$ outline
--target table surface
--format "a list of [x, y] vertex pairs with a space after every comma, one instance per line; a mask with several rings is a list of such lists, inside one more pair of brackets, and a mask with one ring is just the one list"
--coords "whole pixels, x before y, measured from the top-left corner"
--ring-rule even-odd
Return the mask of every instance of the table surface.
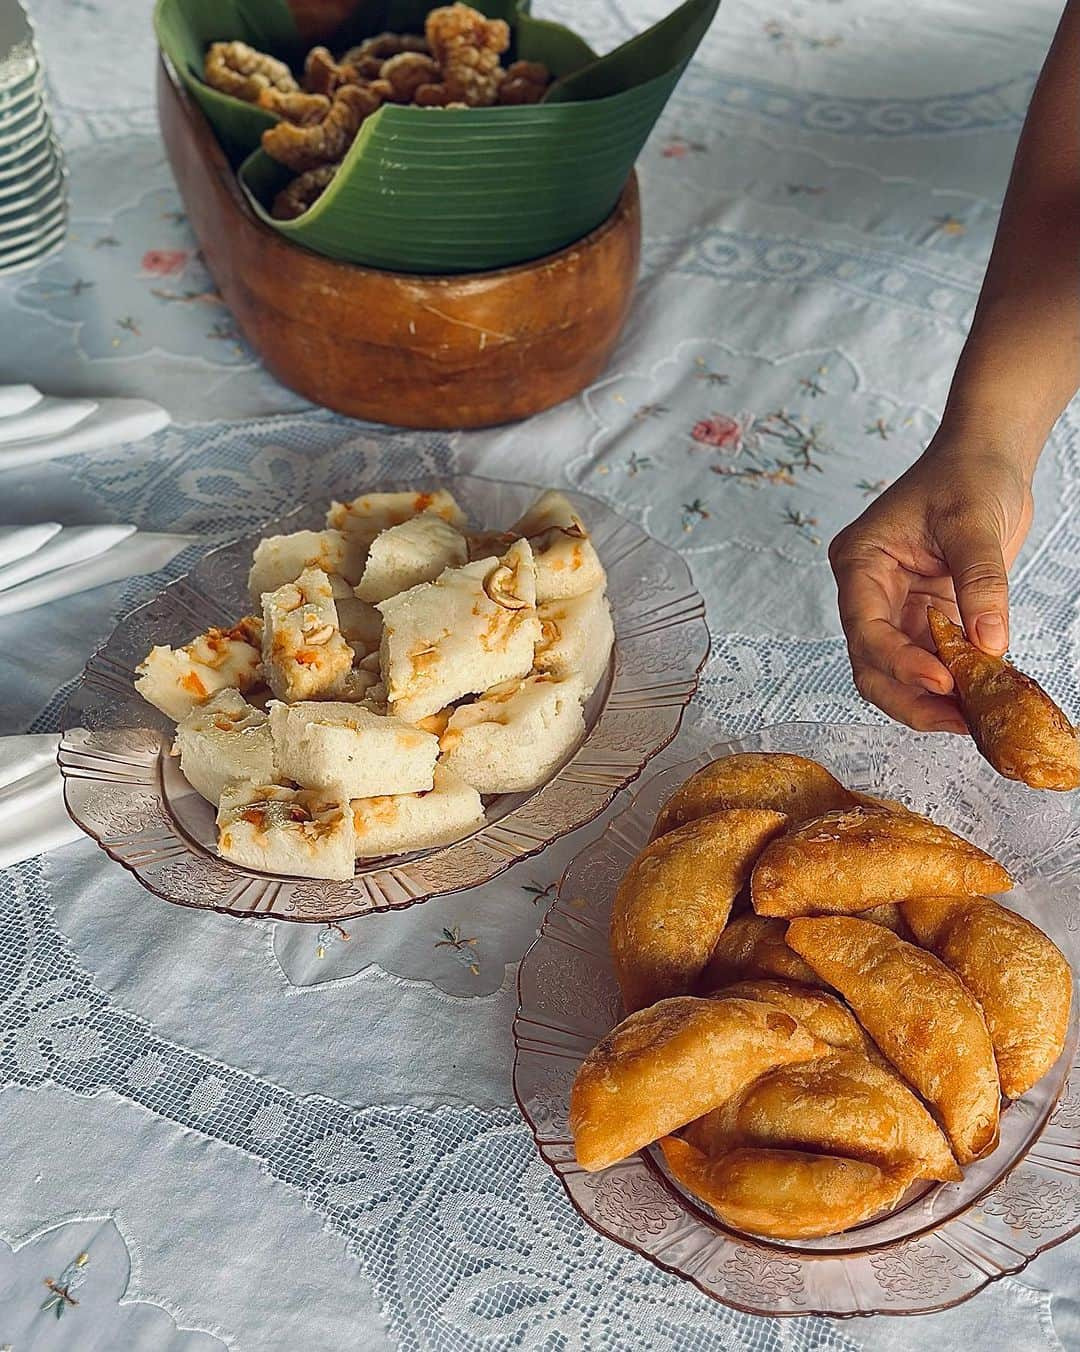
[[[826, 559], [828, 538], [916, 457], [932, 429], [971, 313], [1023, 112], [1058, 13], [1055, 1], [911, 0], [900, 27], [892, 0], [728, 0], [641, 158], [645, 251], [633, 315], [607, 374], [580, 398], [519, 426], [462, 435], [405, 433], [345, 420], [305, 404], [263, 373], [237, 332], [196, 252], [156, 131], [149, 4], [115, 0], [37, 0], [32, 5], [71, 175], [72, 235], [62, 255], [0, 286], [0, 372], [58, 394], [140, 394], [165, 404], [175, 423], [144, 444], [0, 474], [3, 521], [121, 521], [198, 533], [208, 547], [300, 503], [402, 477], [466, 471], [565, 485], [599, 495], [683, 552], [707, 601], [713, 648], [693, 714], [668, 761], [722, 735], [788, 719], [872, 721], [851, 686]], [[7, 871], [0, 903], [0, 1346], [95, 1349], [631, 1349], [1080, 1348], [1074, 1240], [950, 1313], [909, 1320], [758, 1320], [722, 1308], [586, 1228], [536, 1155], [511, 1099], [510, 1072], [515, 969], [565, 861], [599, 828], [594, 826], [475, 892], [328, 930], [237, 922], [161, 904], [87, 842]], [[1055, 695], [1077, 708], [1077, 418], [1060, 422], [1038, 472], [1036, 529], [1014, 573], [1015, 652]], [[65, 690], [119, 616], [192, 562], [190, 549], [168, 571], [0, 621], [0, 732], [55, 728]], [[569, 20], [607, 49], [666, 10], [661, 0], [545, 0], [539, 12]], [[63, 1321], [43, 1310], [46, 1278], [75, 1284]]]

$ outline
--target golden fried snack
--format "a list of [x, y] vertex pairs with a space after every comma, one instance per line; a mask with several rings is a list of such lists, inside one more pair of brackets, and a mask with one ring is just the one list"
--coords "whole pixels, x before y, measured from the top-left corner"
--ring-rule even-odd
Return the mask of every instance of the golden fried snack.
[[[347, 62], [337, 63], [326, 46], [315, 46], [307, 53], [301, 85], [305, 91], [330, 97], [343, 85], [360, 83], [363, 77], [357, 67]], [[377, 76], [381, 62], [375, 61], [369, 69], [372, 76]]]
[[336, 162], [307, 171], [293, 179], [275, 196], [271, 212], [275, 219], [286, 220], [295, 219], [304, 213], [319, 197], [332, 180], [340, 165]]
[[538, 103], [542, 98], [551, 80], [550, 72], [543, 63], [519, 60], [512, 63], [505, 69], [504, 76], [499, 87], [497, 100], [500, 105], [526, 105]]
[[824, 984], [810, 966], [786, 944], [786, 922], [747, 913], [731, 921], [722, 932], [698, 983], [698, 991], [707, 993], [745, 978], [779, 978], [811, 986], [819, 986]]
[[853, 806], [860, 806], [879, 809], [885, 811], [901, 813], [907, 813], [912, 810], [900, 801], [889, 798], [857, 791], [852, 791], [851, 795], [854, 800]]
[[322, 95], [303, 92], [284, 92], [270, 87], [262, 91], [257, 100], [258, 106], [276, 114], [284, 120], [299, 126], [309, 126], [321, 122], [330, 110], [330, 99]]
[[340, 161], [350, 146], [362, 122], [382, 104], [382, 98], [367, 85], [345, 85], [336, 92], [324, 121], [309, 127], [300, 127], [282, 121], [262, 134], [262, 147], [275, 159], [300, 173], [334, 161]]
[[414, 101], [423, 106], [444, 106], [452, 102], [460, 102], [472, 107], [489, 106], [495, 103], [504, 74], [499, 58], [510, 44], [510, 31], [506, 22], [498, 19], [490, 20], [462, 2], [430, 10], [425, 23], [425, 35], [432, 55], [441, 69], [442, 80], [419, 86]]
[[728, 919], [733, 900], [749, 878], [754, 861], [770, 839], [784, 829], [786, 818], [777, 812], [746, 810], [720, 813], [685, 826], [648, 845], [630, 865], [616, 892], [610, 923], [611, 954], [625, 1007], [631, 1012], [662, 998], [690, 992], [701, 974]]
[[797, 826], [768, 846], [756, 864], [751, 879], [751, 902], [759, 915], [798, 916], [856, 913], [883, 904], [934, 895], [967, 895], [1008, 890], [1013, 882], [1004, 867], [983, 851], [940, 825], [912, 812], [898, 813], [860, 807], [826, 814]]
[[1067, 959], [1042, 930], [1021, 916], [986, 897], [925, 899], [907, 903], [902, 909], [917, 939], [956, 973], [982, 1006], [995, 1055], [1003, 1093], [1009, 1099], [1021, 1097], [1055, 1064], [1065, 1044], [1072, 994], [1072, 977]]
[[1001, 775], [1038, 789], [1069, 790], [1080, 787], [1080, 738], [1064, 713], [1035, 680], [1002, 658], [986, 654], [968, 640], [963, 629], [932, 605], [926, 613], [938, 656], [953, 676], [959, 705], [979, 751]]
[[895, 903], [885, 903], [859, 912], [859, 918], [886, 927], [903, 939], [911, 940], [912, 934], [905, 920], [901, 907]]
[[341, 59], [343, 64], [358, 66], [365, 62], [376, 61], [380, 65], [388, 59], [405, 52], [431, 53], [426, 37], [415, 34], [401, 34], [390, 32], [384, 32], [368, 38], [345, 52]]
[[263, 91], [272, 88], [284, 93], [298, 92], [298, 86], [287, 64], [240, 41], [212, 43], [204, 56], [204, 78], [207, 84], [220, 91], [248, 102], [256, 102]]
[[917, 1177], [954, 1181], [963, 1177], [945, 1138], [928, 1111], [892, 1069], [874, 1063], [858, 1050], [845, 1050], [831, 1056], [766, 1072], [737, 1096], [682, 1129], [682, 1137], [712, 1159], [740, 1146], [807, 1150], [859, 1159], [883, 1167], [911, 1165]]
[[420, 86], [437, 82], [440, 77], [440, 68], [431, 56], [420, 52], [405, 51], [389, 58], [381, 65], [378, 78], [380, 85], [386, 84], [386, 101], [403, 104], [411, 103]]
[[886, 929], [847, 915], [790, 921], [786, 940], [828, 983], [840, 991], [878, 1047], [935, 1111], [961, 1165], [990, 1151], [997, 1142], [1000, 1087], [991, 1041], [982, 1010], [964, 983], [937, 957], [901, 940]]
[[836, 997], [816, 987], [779, 979], [741, 980], [712, 993], [713, 997], [759, 999], [780, 1008], [797, 1020], [814, 1036], [837, 1050], [855, 1051], [871, 1059], [880, 1058], [880, 1054], [851, 1011]]
[[658, 813], [652, 836], [654, 840], [675, 827], [721, 810], [736, 808], [767, 809], [784, 813], [793, 825], [832, 810], [854, 806], [855, 798], [826, 769], [813, 761], [799, 756], [780, 753], [741, 753], [719, 759], [692, 775]]
[[903, 1165], [882, 1169], [865, 1161], [785, 1150], [739, 1148], [713, 1161], [678, 1137], [665, 1137], [660, 1143], [671, 1173], [684, 1187], [707, 1203], [727, 1224], [749, 1233], [780, 1238], [797, 1239], [837, 1234], [897, 1204], [913, 1181], [912, 1167]]
[[578, 1070], [571, 1092], [569, 1123], [579, 1164], [590, 1172], [609, 1166], [717, 1106], [769, 1068], [826, 1053], [829, 1049], [787, 1014], [763, 1002], [734, 999], [700, 999], [684, 996], [663, 1000], [626, 1018], [591, 1051]]

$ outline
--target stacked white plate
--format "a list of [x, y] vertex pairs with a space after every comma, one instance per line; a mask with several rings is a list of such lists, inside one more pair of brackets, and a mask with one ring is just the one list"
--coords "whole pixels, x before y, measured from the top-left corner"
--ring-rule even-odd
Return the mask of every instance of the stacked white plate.
[[44, 78], [29, 21], [17, 0], [0, 0], [0, 275], [32, 266], [61, 246], [66, 231], [67, 217], [65, 174], [61, 153], [54, 136], [45, 97]]

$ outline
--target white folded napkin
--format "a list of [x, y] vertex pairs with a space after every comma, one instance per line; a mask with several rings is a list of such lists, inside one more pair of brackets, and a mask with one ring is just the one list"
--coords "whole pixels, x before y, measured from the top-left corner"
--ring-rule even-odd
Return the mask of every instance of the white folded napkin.
[[41, 401], [43, 397], [36, 388], [28, 384], [0, 385], [0, 417], [6, 418], [23, 412]]
[[79, 839], [83, 834], [68, 815], [63, 798], [62, 781], [56, 758], [59, 737], [53, 734], [0, 737], [0, 869]]
[[[194, 536], [135, 531], [134, 526], [120, 526], [67, 528], [23, 560], [0, 568], [0, 616], [5, 616], [129, 577], [157, 571], [193, 540]], [[70, 548], [66, 543], [72, 537]]]
[[[7, 417], [0, 416], [0, 429], [22, 430], [23, 434], [10, 439], [0, 433], [0, 469], [15, 468], [72, 454], [86, 452], [139, 440], [169, 424], [170, 417], [163, 408], [147, 400], [106, 398], [98, 401], [56, 401], [44, 399], [24, 412]], [[0, 409], [6, 392], [29, 387], [0, 387]], [[77, 411], [76, 421], [64, 424], [72, 415], [72, 409]], [[63, 412], [52, 413], [52, 407], [60, 405]], [[41, 405], [50, 406], [44, 413], [37, 413]], [[51, 427], [57, 430], [42, 431], [42, 427]]]
[[58, 522], [48, 522], [27, 526], [16, 526], [0, 527], [0, 567], [34, 552], [59, 532], [62, 528]]

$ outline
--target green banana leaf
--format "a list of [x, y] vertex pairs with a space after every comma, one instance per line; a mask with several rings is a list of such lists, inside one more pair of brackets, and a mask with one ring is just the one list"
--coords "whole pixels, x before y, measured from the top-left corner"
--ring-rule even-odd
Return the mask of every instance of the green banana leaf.
[[[453, 110], [386, 105], [366, 120], [331, 185], [303, 217], [278, 222], [269, 215], [274, 195], [293, 175], [256, 146], [271, 116], [209, 89], [200, 79], [202, 53], [210, 40], [237, 37], [256, 43], [251, 31], [210, 30], [209, 9], [242, 23], [248, 11], [258, 7], [265, 28], [273, 25], [279, 40], [264, 47], [283, 57], [295, 48], [295, 33], [287, 37], [283, 0], [158, 0], [158, 37], [210, 119], [229, 154], [252, 150], [238, 170], [253, 208], [267, 224], [300, 245], [339, 260], [404, 272], [457, 274], [526, 262], [568, 245], [599, 225], [612, 211], [641, 148], [718, 8], [719, 0], [687, 0], [662, 21], [601, 59], [581, 38], [560, 25], [532, 17], [524, 0], [476, 0], [476, 8], [512, 24], [514, 56], [544, 62], [557, 78], [544, 101], [537, 105]], [[354, 14], [336, 47], [374, 30], [421, 31], [430, 4], [420, 0], [367, 0]], [[183, 46], [177, 34], [190, 12], [202, 21], [187, 23]]]

